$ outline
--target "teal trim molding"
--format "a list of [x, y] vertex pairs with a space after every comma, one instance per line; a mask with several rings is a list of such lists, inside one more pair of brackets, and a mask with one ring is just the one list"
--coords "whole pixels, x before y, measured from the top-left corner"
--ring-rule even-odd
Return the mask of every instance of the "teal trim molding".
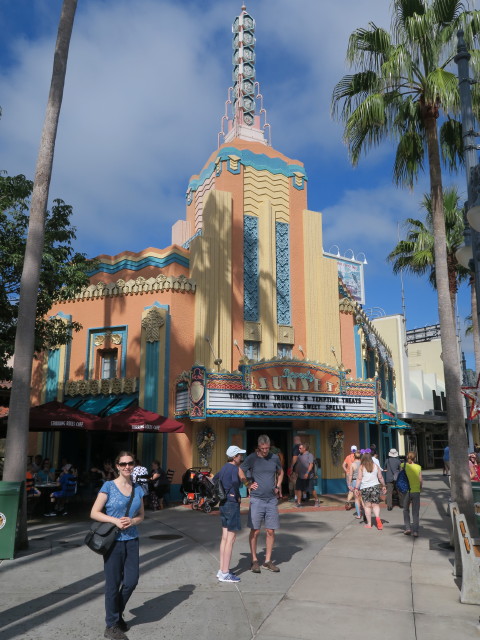
[[259, 321], [259, 286], [258, 281], [259, 277], [258, 238], [258, 218], [245, 215], [244, 220], [244, 320], [254, 322]]
[[49, 402], [57, 399], [57, 396], [59, 377], [60, 349], [55, 349], [49, 350], [48, 355], [45, 401]]
[[[299, 173], [303, 175], [303, 180], [308, 180], [304, 167], [296, 164], [289, 164], [280, 158], [272, 158], [264, 154], [256, 154], [249, 150], [241, 150], [234, 147], [226, 147], [220, 149], [217, 157], [221, 162], [225, 161], [229, 162], [229, 155], [235, 155], [240, 158], [239, 164], [252, 167], [258, 170], [265, 170], [275, 174], [281, 174], [287, 177], [293, 177], [295, 173]], [[214, 160], [206, 166], [198, 178], [191, 181], [188, 186], [187, 191], [187, 195], [193, 191], [195, 191], [215, 172], [217, 167]]]
[[164, 268], [171, 264], [177, 264], [189, 268], [190, 260], [183, 255], [173, 252], [163, 257], [149, 256], [144, 257], [138, 260], [124, 258], [112, 264], [100, 262], [95, 270], [88, 272], [89, 277], [99, 273], [106, 273], [113, 274], [125, 269], [133, 271], [139, 271], [147, 267]]

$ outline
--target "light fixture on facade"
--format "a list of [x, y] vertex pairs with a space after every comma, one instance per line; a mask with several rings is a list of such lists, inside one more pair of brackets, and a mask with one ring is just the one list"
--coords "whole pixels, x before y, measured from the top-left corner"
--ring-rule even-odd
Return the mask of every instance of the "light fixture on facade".
[[473, 259], [473, 253], [472, 244], [468, 245], [464, 244], [459, 247], [455, 253], [456, 258], [459, 264], [466, 269], [470, 269], [470, 263]]
[[[361, 262], [365, 265], [369, 264], [368, 263], [366, 258], [365, 253], [361, 252], [356, 256], [356, 261]], [[363, 256], [363, 259], [361, 259], [361, 256]]]
[[474, 230], [480, 232], [480, 205], [477, 200], [477, 203], [467, 211], [467, 218], [470, 225]]
[[[336, 256], [337, 257], [341, 257], [340, 250], [338, 245], [335, 244], [331, 246], [328, 252], [328, 253]], [[337, 250], [336, 253], [332, 253], [332, 249], [335, 248], [335, 246]]]

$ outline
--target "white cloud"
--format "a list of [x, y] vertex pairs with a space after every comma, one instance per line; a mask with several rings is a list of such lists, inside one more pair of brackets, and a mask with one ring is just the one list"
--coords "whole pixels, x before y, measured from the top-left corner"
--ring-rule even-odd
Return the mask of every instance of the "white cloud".
[[[184, 193], [191, 174], [198, 174], [215, 147], [228, 86], [231, 82], [231, 22], [240, 9], [239, 0], [171, 1], [145, 0], [83, 0], [79, 5], [73, 33], [50, 194], [73, 205], [80, 248], [90, 253], [117, 253], [125, 249], [138, 251], [149, 245], [166, 246], [170, 241], [170, 225], [185, 214]], [[328, 167], [329, 202], [337, 202], [325, 210], [326, 237], [359, 250], [372, 252], [373, 237], [386, 238], [395, 232], [396, 220], [404, 218], [406, 210], [414, 209], [416, 200], [385, 183], [389, 178], [388, 145], [369, 154], [360, 165], [372, 172], [362, 191], [352, 191], [346, 150], [341, 141], [341, 127], [330, 119], [330, 99], [333, 85], [347, 71], [344, 62], [348, 36], [357, 26], [366, 26], [369, 20], [389, 26], [389, 3], [372, 0], [344, 0], [336, 4], [307, 0], [297, 1], [293, 9], [291, 0], [264, 0], [246, 5], [257, 20], [257, 76], [261, 83], [275, 147], [289, 156], [306, 161], [313, 207], [323, 209], [326, 204], [322, 181]], [[32, 177], [49, 86], [60, 3], [40, 2], [35, 5], [40, 26], [36, 39], [27, 39], [20, 30], [7, 32], [8, 44], [16, 60], [14, 66], [4, 68], [0, 80], [0, 91], [3, 116], [0, 125], [0, 168]], [[348, 221], [352, 206], [365, 219], [358, 231]], [[338, 176], [331, 176], [334, 164], [339, 166]], [[338, 193], [332, 198], [332, 182]], [[372, 235], [363, 230], [372, 227]]]
[[[364, 251], [370, 264], [369, 271], [384, 269], [386, 257], [398, 241], [398, 225], [407, 217], [421, 218], [423, 214], [420, 210], [418, 193], [400, 189], [395, 189], [388, 183], [376, 188], [346, 189], [335, 205], [323, 209], [324, 250], [328, 250], [333, 243], [339, 245], [342, 254], [350, 247], [355, 253]], [[404, 237], [404, 229], [400, 227], [400, 237]]]

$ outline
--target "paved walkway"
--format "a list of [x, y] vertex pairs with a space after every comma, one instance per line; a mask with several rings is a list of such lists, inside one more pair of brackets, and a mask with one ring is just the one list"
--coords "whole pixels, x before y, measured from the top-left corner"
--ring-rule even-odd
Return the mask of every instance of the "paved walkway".
[[[141, 530], [141, 580], [128, 605], [126, 620], [131, 621], [130, 640], [230, 640], [314, 640], [342, 640], [364, 634], [371, 640], [443, 640], [451, 637], [480, 640], [479, 607], [459, 604], [459, 589], [452, 575], [452, 551], [447, 547], [450, 521], [447, 510], [448, 490], [440, 473], [427, 473], [421, 508], [421, 531], [418, 540], [402, 535], [402, 512], [397, 508], [390, 512], [383, 508], [384, 531], [366, 530], [350, 513], [329, 504], [325, 509], [283, 509], [274, 557], [281, 570], [278, 575], [264, 570], [258, 575], [249, 572], [248, 530], [241, 531], [234, 548], [233, 567], [242, 580], [238, 585], [219, 583], [215, 579], [220, 528], [218, 514], [209, 515], [179, 506], [155, 513], [149, 512]], [[12, 560], [0, 564], [0, 637], [4, 640], [102, 639], [104, 627], [102, 560], [81, 544], [88, 524], [84, 519], [63, 519], [38, 522], [30, 528], [30, 549]]]

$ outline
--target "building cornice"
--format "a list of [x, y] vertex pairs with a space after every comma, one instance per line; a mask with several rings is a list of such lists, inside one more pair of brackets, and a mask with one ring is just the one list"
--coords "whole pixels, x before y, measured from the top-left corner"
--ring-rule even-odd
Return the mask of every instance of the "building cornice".
[[113, 283], [106, 283], [100, 282], [83, 288], [74, 298], [76, 300], [91, 300], [100, 298], [121, 296], [126, 295], [135, 295], [153, 292], [167, 292], [190, 293], [194, 294], [196, 290], [196, 284], [194, 280], [190, 279], [183, 275], [177, 276], [167, 276], [163, 274], [156, 275], [158, 276], [146, 279], [141, 276], [127, 281], [120, 279]]

